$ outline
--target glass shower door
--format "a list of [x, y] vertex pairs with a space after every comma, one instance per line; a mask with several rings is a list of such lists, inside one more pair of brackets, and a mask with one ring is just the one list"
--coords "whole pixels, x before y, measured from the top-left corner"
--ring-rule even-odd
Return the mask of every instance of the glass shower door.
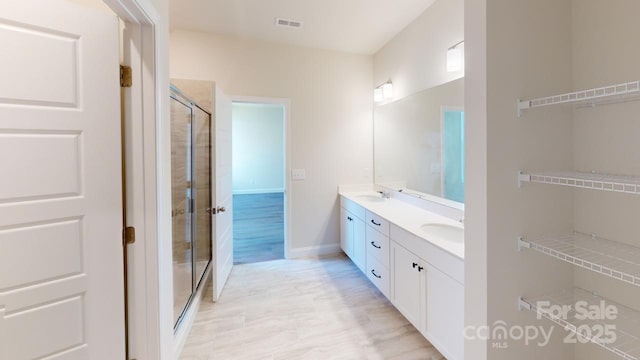
[[193, 228], [195, 241], [194, 250], [195, 267], [194, 280], [195, 284], [199, 284], [203, 276], [211, 257], [212, 216], [211, 191], [211, 116], [197, 106], [193, 106], [193, 124], [192, 128], [193, 140], [193, 170], [194, 175], [193, 190], [194, 211], [193, 216], [194, 221]]
[[193, 284], [192, 229], [190, 209], [191, 205], [191, 124], [192, 112], [191, 107], [172, 96], [171, 101], [171, 140], [172, 192], [172, 231], [173, 259], [174, 325], [176, 325], [189, 302], [194, 288]]

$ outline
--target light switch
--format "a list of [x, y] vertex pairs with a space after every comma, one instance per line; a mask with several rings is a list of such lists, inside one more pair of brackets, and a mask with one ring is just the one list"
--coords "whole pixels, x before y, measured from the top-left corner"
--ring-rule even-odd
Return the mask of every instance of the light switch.
[[295, 181], [301, 181], [306, 179], [306, 173], [305, 169], [293, 169], [292, 172], [292, 180]]

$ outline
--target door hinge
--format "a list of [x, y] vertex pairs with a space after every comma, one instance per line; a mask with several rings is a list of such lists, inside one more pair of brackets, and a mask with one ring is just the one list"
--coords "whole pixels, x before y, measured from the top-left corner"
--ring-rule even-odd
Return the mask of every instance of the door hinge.
[[134, 244], [135, 242], [135, 228], [133, 227], [125, 227], [123, 231], [123, 240], [125, 245]]
[[132, 69], [130, 66], [124, 65], [120, 65], [120, 86], [124, 88], [127, 88], [132, 86]]

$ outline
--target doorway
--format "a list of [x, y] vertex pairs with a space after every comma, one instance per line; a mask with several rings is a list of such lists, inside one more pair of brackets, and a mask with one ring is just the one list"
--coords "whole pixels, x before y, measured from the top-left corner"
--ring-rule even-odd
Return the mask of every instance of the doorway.
[[287, 186], [286, 167], [286, 104], [280, 101], [234, 101], [232, 107], [233, 161], [232, 170], [233, 176], [234, 264], [244, 264], [276, 260], [285, 258], [286, 210], [286, 190]]
[[464, 110], [460, 108], [448, 107], [443, 107], [442, 112], [442, 173], [442, 196], [447, 199], [462, 203], [464, 203], [465, 190], [465, 140], [464, 127], [465, 117]]

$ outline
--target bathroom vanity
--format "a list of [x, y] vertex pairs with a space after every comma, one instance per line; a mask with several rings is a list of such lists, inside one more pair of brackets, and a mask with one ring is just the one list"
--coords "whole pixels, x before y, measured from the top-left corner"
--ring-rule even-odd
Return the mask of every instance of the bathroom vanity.
[[461, 222], [435, 213], [401, 200], [394, 196], [387, 198], [373, 191], [340, 190], [341, 218], [341, 234], [340, 241], [342, 249], [366, 276], [419, 331], [448, 359], [464, 359], [464, 230]]

